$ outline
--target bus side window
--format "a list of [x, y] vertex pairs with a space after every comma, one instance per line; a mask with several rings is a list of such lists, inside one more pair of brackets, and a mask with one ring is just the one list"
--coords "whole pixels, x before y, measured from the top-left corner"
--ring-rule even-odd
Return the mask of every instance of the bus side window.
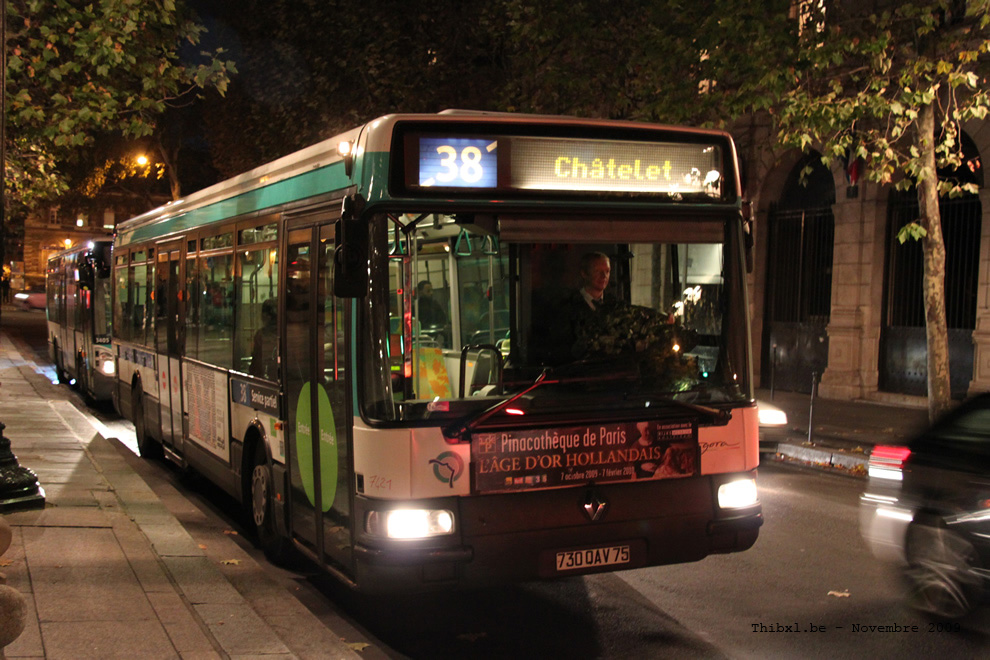
[[[117, 296], [114, 301], [113, 320], [113, 326], [116, 330], [117, 336], [123, 340], [130, 340], [132, 335], [128, 324], [131, 315], [129, 295], [129, 290], [127, 285], [128, 277], [128, 267], [119, 265], [116, 269], [116, 276], [117, 280], [116, 284]], [[50, 296], [50, 300], [54, 299]]]
[[148, 295], [148, 266], [143, 262], [139, 264], [132, 263], [129, 269], [129, 276], [131, 311], [129, 322], [129, 338], [140, 344], [147, 344], [145, 317], [146, 302]]
[[278, 270], [276, 249], [272, 247], [238, 253], [239, 269], [238, 290], [235, 297], [237, 306], [234, 344], [235, 348], [234, 368], [262, 378], [275, 379], [278, 361], [277, 299]]
[[185, 336], [185, 344], [184, 355], [198, 360], [198, 344], [200, 320], [200, 306], [198, 266], [199, 262], [196, 256], [196, 241], [189, 241], [186, 263], [186, 270], [185, 299], [187, 304], [186, 313]]
[[233, 254], [225, 253], [201, 257], [200, 273], [203, 292], [201, 298], [201, 324], [198, 348], [200, 359], [217, 366], [231, 367], [233, 354], [232, 341], [234, 322], [232, 310], [232, 299], [234, 294], [233, 279]]

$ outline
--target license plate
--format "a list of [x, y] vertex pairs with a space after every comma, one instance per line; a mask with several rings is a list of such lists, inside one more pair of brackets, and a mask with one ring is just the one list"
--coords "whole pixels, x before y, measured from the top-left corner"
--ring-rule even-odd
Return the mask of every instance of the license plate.
[[578, 570], [611, 565], [630, 563], [630, 545], [620, 545], [578, 550], [556, 552], [556, 571]]

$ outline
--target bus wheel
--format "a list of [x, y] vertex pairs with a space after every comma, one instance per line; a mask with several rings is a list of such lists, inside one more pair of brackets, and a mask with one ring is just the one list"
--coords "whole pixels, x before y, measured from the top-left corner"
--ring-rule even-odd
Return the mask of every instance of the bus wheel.
[[162, 447], [157, 441], [150, 437], [147, 431], [145, 417], [143, 407], [143, 392], [139, 385], [134, 392], [132, 400], [132, 408], [136, 438], [139, 452], [142, 458], [149, 460], [155, 460], [163, 458], [164, 455]]
[[268, 464], [266, 453], [262, 442], [257, 442], [255, 448], [250, 485], [250, 507], [251, 518], [256, 530], [259, 544], [268, 559], [276, 563], [286, 563], [288, 557], [289, 543], [277, 530], [274, 519], [273, 486], [272, 472]]

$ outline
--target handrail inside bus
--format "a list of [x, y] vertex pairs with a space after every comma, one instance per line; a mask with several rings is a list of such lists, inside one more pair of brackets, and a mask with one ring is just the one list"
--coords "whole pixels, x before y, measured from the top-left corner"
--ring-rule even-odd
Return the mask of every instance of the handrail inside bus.
[[466, 373], [467, 355], [470, 350], [479, 350], [479, 362], [480, 360], [480, 351], [489, 350], [495, 355], [498, 368], [497, 391], [501, 394], [503, 385], [504, 361], [501, 352], [498, 347], [492, 344], [470, 344], [463, 347], [460, 359], [459, 398], [464, 398], [466, 390]]

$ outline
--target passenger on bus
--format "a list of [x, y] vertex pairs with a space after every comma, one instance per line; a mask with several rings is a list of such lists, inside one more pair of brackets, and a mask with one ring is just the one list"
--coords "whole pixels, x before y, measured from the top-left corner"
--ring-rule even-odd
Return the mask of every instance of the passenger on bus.
[[431, 283], [427, 280], [422, 280], [417, 285], [418, 309], [418, 317], [421, 327], [426, 328], [436, 326], [443, 326], [447, 324], [447, 315], [441, 304], [436, 301], [433, 297], [433, 288]]
[[274, 297], [264, 300], [261, 307], [262, 326], [254, 333], [251, 363], [249, 371], [251, 375], [268, 379], [275, 379], [277, 375], [278, 341], [277, 324], [277, 301]]
[[447, 314], [442, 305], [434, 298], [432, 284], [426, 279], [417, 284], [417, 303], [414, 308], [417, 314], [416, 318], [419, 328], [417, 333], [421, 339], [433, 342], [441, 347], [449, 347], [451, 343], [451, 334]]

